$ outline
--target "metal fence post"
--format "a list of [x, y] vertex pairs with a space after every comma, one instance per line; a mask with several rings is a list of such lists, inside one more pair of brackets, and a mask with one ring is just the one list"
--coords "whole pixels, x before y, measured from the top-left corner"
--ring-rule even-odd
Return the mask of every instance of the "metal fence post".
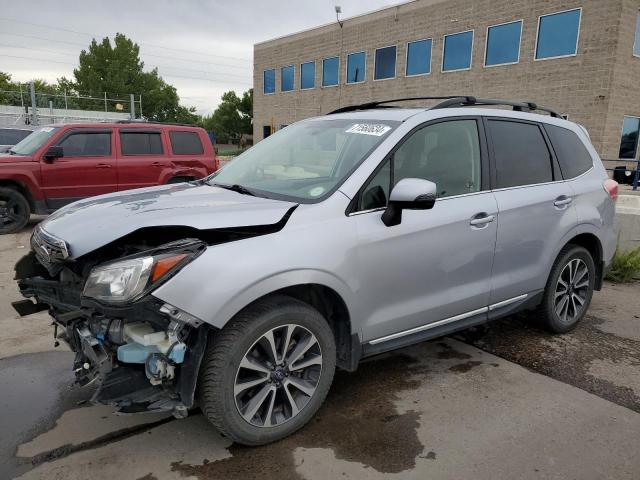
[[136, 118], [135, 107], [135, 98], [134, 94], [130, 94], [130, 119], [133, 120]]
[[104, 95], [104, 100], [105, 114], [107, 111], [107, 93], [105, 90]]
[[35, 86], [34, 82], [30, 82], [30, 91], [32, 108], [31, 117], [32, 117], [31, 122], [32, 125], [37, 126], [39, 125], [37, 111], [37, 106], [36, 97]]

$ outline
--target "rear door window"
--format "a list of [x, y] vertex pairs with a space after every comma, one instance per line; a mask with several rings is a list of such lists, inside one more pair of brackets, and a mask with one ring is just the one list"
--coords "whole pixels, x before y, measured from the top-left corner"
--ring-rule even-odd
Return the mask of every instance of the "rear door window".
[[551, 159], [551, 155], [540, 127], [535, 124], [512, 121], [488, 120], [488, 126], [493, 146], [493, 155], [496, 174], [496, 188], [503, 188], [544, 183], [553, 181], [553, 175]]
[[97, 132], [94, 131], [90, 132], [73, 132], [58, 143], [63, 149], [64, 157], [86, 157], [111, 156], [111, 132], [107, 131]]
[[120, 131], [121, 150], [123, 155], [157, 155], [163, 153], [162, 141], [160, 132], [142, 132]]
[[192, 132], [170, 131], [169, 133], [173, 154], [178, 155], [200, 155], [204, 153], [204, 149], [199, 136], [196, 132]]
[[561, 169], [562, 174], [565, 179], [575, 178], [590, 169], [593, 165], [593, 159], [583, 143], [576, 134], [576, 133], [568, 129], [552, 125], [545, 125], [545, 129], [549, 136]]

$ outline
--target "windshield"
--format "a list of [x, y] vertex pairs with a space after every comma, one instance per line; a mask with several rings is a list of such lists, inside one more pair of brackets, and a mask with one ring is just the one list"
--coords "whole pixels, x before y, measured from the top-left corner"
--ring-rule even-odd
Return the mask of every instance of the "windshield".
[[354, 168], [364, 160], [372, 150], [380, 144], [400, 122], [395, 121], [332, 119], [316, 119], [293, 124], [282, 129], [239, 156], [226, 166], [208, 178], [207, 182], [211, 184], [220, 184], [228, 186], [239, 185], [259, 195], [289, 197], [302, 200], [317, 200], [330, 193], [341, 184]]
[[31, 155], [37, 151], [58, 129], [58, 127], [40, 127], [10, 149], [10, 153], [20, 155]]

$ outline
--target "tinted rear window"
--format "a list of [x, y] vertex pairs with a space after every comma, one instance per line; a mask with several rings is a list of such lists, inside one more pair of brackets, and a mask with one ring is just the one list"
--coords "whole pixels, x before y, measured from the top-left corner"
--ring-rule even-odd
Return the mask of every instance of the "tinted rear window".
[[31, 131], [15, 129], [0, 129], [0, 145], [15, 145], [31, 133]]
[[173, 153], [177, 155], [199, 155], [205, 153], [199, 135], [195, 132], [187, 132], [171, 131], [169, 134]]
[[553, 180], [551, 157], [542, 133], [538, 125], [508, 121], [501, 121], [492, 120], [488, 121], [493, 146], [496, 172], [497, 188], [503, 188], [549, 182]]
[[162, 154], [163, 152], [160, 132], [121, 132], [120, 135], [122, 155], [143, 155]]
[[583, 143], [573, 131], [560, 127], [549, 125], [544, 125], [550, 138], [564, 178], [568, 179], [577, 177], [591, 168], [594, 161]]

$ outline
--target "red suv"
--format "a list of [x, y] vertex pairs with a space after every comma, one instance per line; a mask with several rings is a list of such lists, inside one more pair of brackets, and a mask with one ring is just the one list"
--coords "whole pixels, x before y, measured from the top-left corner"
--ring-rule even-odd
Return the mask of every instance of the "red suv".
[[219, 169], [219, 161], [209, 138], [202, 128], [175, 125], [134, 122], [52, 125], [39, 128], [4, 154], [0, 154], [0, 234], [14, 232], [25, 226], [31, 213], [46, 214], [78, 199], [118, 191], [169, 183], [177, 183], [204, 177]]

